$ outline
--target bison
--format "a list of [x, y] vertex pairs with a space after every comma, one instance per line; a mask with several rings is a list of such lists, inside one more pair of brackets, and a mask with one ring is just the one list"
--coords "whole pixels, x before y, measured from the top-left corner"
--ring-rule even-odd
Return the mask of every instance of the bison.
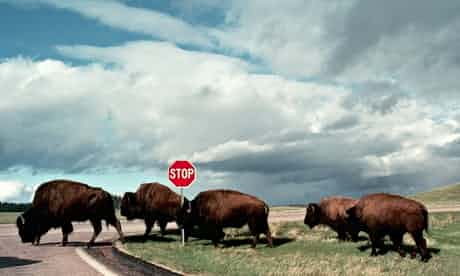
[[345, 240], [350, 239], [357, 242], [359, 231], [354, 224], [347, 220], [348, 215], [345, 211], [354, 206], [358, 201], [354, 199], [346, 197], [336, 197], [330, 197], [321, 199], [320, 203], [310, 203], [306, 209], [306, 212], [304, 220], [304, 224], [312, 228], [319, 224], [326, 225], [333, 229], [338, 235], [338, 240]]
[[182, 211], [178, 219], [178, 223], [184, 227], [186, 241], [194, 225], [198, 225], [200, 230], [210, 235], [213, 244], [217, 247], [218, 243], [225, 235], [222, 228], [231, 227], [239, 228], [248, 223], [250, 232], [253, 236], [253, 240], [252, 247], [255, 248], [261, 233], [265, 234], [268, 241], [268, 245], [272, 248], [273, 244], [268, 222], [269, 208], [266, 203], [255, 197], [237, 191], [229, 190], [209, 190], [198, 194], [191, 202], [185, 201]]
[[87, 246], [91, 246], [102, 229], [101, 221], [105, 220], [107, 224], [115, 227], [121, 240], [123, 240], [123, 235], [120, 223], [116, 216], [112, 198], [109, 193], [99, 188], [94, 188], [82, 183], [66, 180], [54, 180], [41, 184], [35, 193], [31, 208], [18, 217], [16, 222], [22, 242], [26, 243], [31, 242], [32, 244], [39, 245], [41, 236], [45, 234], [52, 228], [61, 228], [63, 234], [62, 245], [65, 246], [68, 241], [68, 236], [73, 230], [72, 222], [89, 220], [94, 228], [94, 233]]
[[126, 217], [128, 220], [137, 219], [143, 219], [146, 226], [144, 237], [146, 238], [150, 233], [155, 221], [158, 221], [162, 235], [164, 235], [167, 223], [176, 220], [178, 214], [181, 209], [181, 197], [169, 188], [159, 183], [145, 183], [140, 185], [136, 193], [128, 192], [124, 194], [121, 205], [121, 215]]
[[[348, 219], [357, 224], [360, 230], [367, 232], [371, 241], [372, 249], [371, 256], [377, 256], [377, 247], [381, 248], [382, 243], [382, 239], [385, 235], [389, 235], [395, 249], [404, 258], [405, 253], [402, 247], [403, 236], [407, 231], [411, 235], [417, 247], [421, 254], [422, 261], [427, 261], [430, 257], [423, 234], [423, 230], [428, 231], [428, 212], [424, 205], [416, 201], [396, 195], [381, 193], [376, 194], [372, 194], [362, 197], [355, 206], [347, 210]], [[416, 258], [416, 248], [411, 254], [412, 258]]]

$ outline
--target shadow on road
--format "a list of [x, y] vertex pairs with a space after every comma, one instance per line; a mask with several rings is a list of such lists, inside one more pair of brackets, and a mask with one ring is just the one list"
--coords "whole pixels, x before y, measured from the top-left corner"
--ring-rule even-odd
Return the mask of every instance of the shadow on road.
[[19, 266], [24, 266], [33, 264], [41, 262], [41, 261], [25, 259], [23, 259], [15, 257], [11, 257], [7, 256], [9, 257], [0, 257], [0, 269], [5, 268]]
[[[73, 247], [78, 247], [87, 246], [88, 243], [87, 242], [75, 241], [73, 242], [69, 242], [64, 246]], [[46, 247], [53, 246], [51, 247], [61, 246], [61, 242], [49, 242], [45, 243], [41, 243], [38, 247], [42, 246]], [[110, 246], [113, 244], [110, 242], [95, 242], [92, 246], [92, 247], [105, 246]]]

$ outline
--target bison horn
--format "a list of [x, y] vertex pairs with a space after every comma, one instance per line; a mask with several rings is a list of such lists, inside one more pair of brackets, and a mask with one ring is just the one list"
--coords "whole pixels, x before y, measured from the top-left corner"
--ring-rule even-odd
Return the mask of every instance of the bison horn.
[[25, 224], [25, 220], [23, 216], [21, 215], [20, 214], [19, 218], [22, 225]]
[[188, 204], [187, 213], [191, 213], [191, 207], [192, 209], [191, 204], [191, 203], [189, 200]]
[[184, 204], [184, 197], [181, 197], [180, 207], [182, 208]]

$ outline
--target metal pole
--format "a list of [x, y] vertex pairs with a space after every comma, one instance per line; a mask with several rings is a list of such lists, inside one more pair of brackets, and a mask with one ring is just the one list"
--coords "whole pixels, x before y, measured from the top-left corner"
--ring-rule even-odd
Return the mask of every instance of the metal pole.
[[[183, 246], [185, 246], [185, 234], [184, 225], [182, 225], [181, 229], [182, 245]], [[182, 187], [180, 188], [181, 202], [185, 203], [184, 202], [183, 189]]]

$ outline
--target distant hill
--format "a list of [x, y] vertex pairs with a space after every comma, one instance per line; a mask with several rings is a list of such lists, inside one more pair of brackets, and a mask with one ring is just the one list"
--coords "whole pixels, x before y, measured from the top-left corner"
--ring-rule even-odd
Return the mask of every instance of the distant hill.
[[432, 191], [424, 192], [419, 193], [411, 197], [422, 202], [426, 204], [436, 204], [448, 205], [452, 204], [456, 205], [460, 204], [460, 183], [452, 185], [446, 186], [434, 189]]

